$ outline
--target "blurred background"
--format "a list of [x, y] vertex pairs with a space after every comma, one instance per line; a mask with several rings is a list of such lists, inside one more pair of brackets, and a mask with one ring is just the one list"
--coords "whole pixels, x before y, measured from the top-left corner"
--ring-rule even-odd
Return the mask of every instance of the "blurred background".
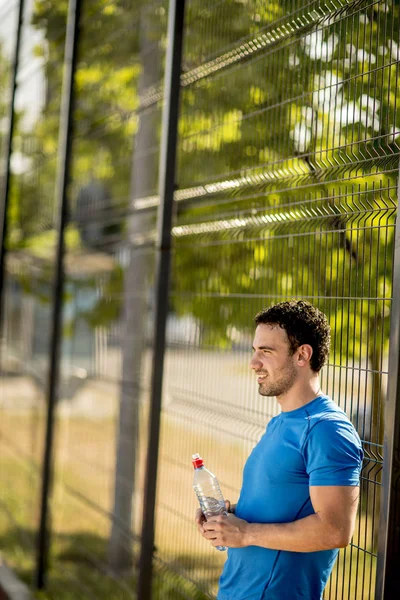
[[[225, 553], [214, 552], [198, 534], [192, 521], [197, 502], [192, 487], [191, 455], [198, 451], [219, 479], [225, 497], [237, 501], [244, 462], [278, 408], [275, 399], [260, 397], [249, 367], [255, 312], [283, 299], [305, 298], [326, 312], [332, 328], [332, 353], [322, 375], [323, 387], [348, 414], [362, 438], [365, 455], [358, 522], [351, 546], [341, 551], [323, 598], [372, 600], [375, 596], [385, 423], [383, 409], [387, 394], [400, 131], [399, 100], [399, 0], [186, 0], [175, 169], [166, 174], [174, 186], [170, 285], [168, 295], [161, 296], [156, 282], [160, 255], [156, 222], [165, 198], [159, 195], [166, 57], [171, 41], [166, 30], [171, 6], [163, 0], [81, 0], [75, 44], [77, 61], [73, 68], [73, 107], [68, 138], [69, 175], [64, 197], [67, 204], [62, 273], [58, 273], [60, 208], [57, 183], [66, 142], [61, 134], [69, 91], [62, 85], [69, 0], [0, 0], [0, 190], [6, 225], [2, 243], [0, 422], [0, 547], [4, 559], [34, 591], [37, 581], [39, 524], [41, 511], [57, 276], [62, 283], [59, 345], [54, 413], [54, 440], [51, 457], [46, 585], [37, 598], [135, 599], [142, 545], [142, 517], [152, 412], [152, 364], [163, 374], [159, 445], [149, 447], [157, 465], [154, 545], [151, 599], [214, 599]], [[156, 306], [167, 307], [166, 346], [155, 346]]]

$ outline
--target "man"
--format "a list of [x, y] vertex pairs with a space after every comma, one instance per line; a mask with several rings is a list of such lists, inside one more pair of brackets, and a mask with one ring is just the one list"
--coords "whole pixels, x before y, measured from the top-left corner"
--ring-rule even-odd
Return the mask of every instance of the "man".
[[354, 530], [359, 494], [359, 480], [363, 454], [359, 437], [345, 413], [320, 390], [319, 373], [329, 355], [330, 331], [326, 317], [319, 309], [304, 301], [291, 301], [278, 304], [257, 314], [255, 318], [256, 328], [253, 346], [254, 353], [250, 365], [256, 375], [260, 394], [264, 396], [276, 396], [282, 412], [270, 421], [264, 435], [251, 453], [244, 468], [242, 489], [236, 506], [227, 501], [228, 515], [215, 517], [206, 522], [200, 510], [195, 514], [199, 531], [214, 546], [228, 546], [228, 556], [220, 580], [218, 600], [320, 600], [340, 548], [348, 546]]

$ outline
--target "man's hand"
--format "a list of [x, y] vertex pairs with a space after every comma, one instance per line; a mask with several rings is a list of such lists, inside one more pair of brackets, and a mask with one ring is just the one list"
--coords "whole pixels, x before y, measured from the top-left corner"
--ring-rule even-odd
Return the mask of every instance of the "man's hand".
[[240, 548], [248, 545], [246, 535], [248, 523], [244, 520], [236, 517], [232, 514], [228, 514], [228, 516], [221, 515], [216, 517], [212, 517], [202, 525], [202, 533], [203, 537], [211, 542], [212, 546], [226, 546], [232, 548]]
[[[199, 532], [202, 534], [204, 533], [204, 529], [203, 527], [206, 522], [206, 519], [200, 508], [196, 511], [195, 521]], [[234, 513], [235, 507], [237, 505], [231, 505], [230, 501], [229, 500], [225, 500], [225, 504], [226, 510], [229, 513]]]
[[203, 526], [206, 521], [205, 517], [200, 507], [196, 510], [196, 514], [195, 519], [198, 530], [202, 535], [203, 533]]

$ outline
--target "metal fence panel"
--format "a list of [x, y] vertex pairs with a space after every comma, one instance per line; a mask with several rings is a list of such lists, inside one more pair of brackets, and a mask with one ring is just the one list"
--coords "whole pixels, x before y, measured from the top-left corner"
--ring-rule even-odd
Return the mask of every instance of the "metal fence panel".
[[327, 312], [334, 338], [329, 363], [323, 372], [323, 387], [352, 419], [363, 440], [365, 459], [362, 476], [360, 510], [352, 545], [342, 551], [326, 589], [324, 598], [374, 598], [383, 442], [383, 409], [387, 384], [387, 363], [397, 189], [400, 125], [397, 121], [398, 4], [377, 2], [247, 3], [222, 2], [206, 5], [192, 1], [188, 6], [180, 128], [177, 203], [169, 341], [163, 410], [163, 440], [160, 452], [157, 558], [170, 573], [171, 587], [180, 576], [189, 591], [194, 581], [208, 598], [215, 594], [223, 556], [209, 549], [191, 526], [196, 502], [190, 495], [190, 455], [198, 450], [218, 477], [227, 498], [237, 501], [244, 461], [278, 407], [273, 399], [259, 398], [246, 370], [250, 354], [253, 316], [262, 306], [288, 298], [306, 298]]
[[[9, 519], [3, 533], [5, 541], [2, 547], [8, 547], [10, 560], [20, 565], [27, 579], [31, 578], [34, 567], [45, 422], [46, 408], [46, 389], [49, 361], [48, 349], [51, 312], [51, 287], [54, 274], [55, 246], [51, 231], [57, 218], [54, 203], [56, 144], [48, 144], [51, 133], [58, 134], [58, 116], [60, 108], [60, 85], [49, 68], [44, 40], [36, 28], [40, 16], [36, 13], [32, 2], [24, 2], [14, 108], [15, 122], [12, 140], [11, 169], [8, 203], [8, 234], [5, 241], [4, 288], [2, 330], [2, 354], [1, 358], [2, 386], [1, 422], [2, 432], [2, 503]], [[65, 23], [61, 18], [53, 32], [52, 47], [64, 47]], [[4, 27], [11, 26], [20, 3], [8, 4], [8, 17], [1, 21]], [[45, 74], [50, 78], [47, 86]], [[46, 122], [52, 124], [45, 130]]]
[[[176, 180], [171, 289], [167, 301], [169, 309], [158, 466], [153, 593], [154, 599], [214, 598], [225, 554], [213, 551], [197, 533], [193, 522], [196, 500], [191, 488], [190, 454], [200, 451], [210, 469], [217, 474], [226, 497], [234, 502], [238, 496], [244, 462], [279, 407], [273, 398], [259, 397], [248, 369], [255, 313], [265, 305], [287, 298], [306, 298], [326, 312], [332, 328], [332, 352], [322, 375], [323, 387], [349, 415], [362, 438], [365, 453], [359, 514], [352, 544], [341, 551], [323, 598], [372, 600], [375, 593], [379, 515], [382, 493], [384, 414], [387, 386], [400, 134], [398, 111], [399, 5], [395, 0], [187, 1]], [[57, 394], [54, 482], [51, 504], [52, 540], [48, 595], [58, 598], [60, 584], [74, 598], [135, 598], [143, 507], [152, 365], [157, 365], [157, 348], [153, 348], [159, 163], [168, 5], [161, 0], [83, 0], [78, 55], [68, 227], [65, 232], [65, 283], [60, 381]], [[54, 201], [57, 144], [67, 2], [26, 2], [16, 104], [17, 124], [13, 151], [2, 330], [1, 420], [2, 535], [7, 558], [29, 575], [32, 568], [44, 434], [45, 388], [48, 371], [52, 281], [54, 277], [56, 211]], [[0, 3], [0, 54], [10, 55], [9, 22], [15, 25], [18, 3]], [[10, 64], [0, 61], [0, 89], [10, 90]], [[0, 125], [0, 160], [4, 158], [3, 130]]]
[[[152, 318], [155, 259], [154, 237], [155, 213], [153, 207], [139, 212], [140, 199], [157, 193], [161, 105], [142, 107], [141, 99], [161, 80], [163, 72], [163, 43], [167, 16], [160, 2], [82, 2], [76, 78], [76, 95], [72, 152], [72, 177], [69, 193], [70, 218], [66, 238], [66, 288], [61, 366], [62, 375], [57, 412], [58, 441], [53, 502], [52, 591], [66, 567], [70, 568], [71, 581], [79, 590], [79, 597], [90, 598], [106, 593], [111, 597], [134, 599], [140, 545], [144, 467], [147, 446], [149, 379], [152, 356], [151, 339], [154, 323]], [[101, 575], [98, 584], [93, 585], [93, 570]], [[99, 52], [98, 35], [102, 39]]]

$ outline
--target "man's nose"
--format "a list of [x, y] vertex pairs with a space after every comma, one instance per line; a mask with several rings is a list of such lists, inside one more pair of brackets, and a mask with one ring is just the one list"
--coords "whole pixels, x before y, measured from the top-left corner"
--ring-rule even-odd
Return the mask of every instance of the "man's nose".
[[249, 364], [249, 367], [254, 370], [259, 369], [262, 365], [261, 361], [260, 360], [255, 353], [252, 358]]

